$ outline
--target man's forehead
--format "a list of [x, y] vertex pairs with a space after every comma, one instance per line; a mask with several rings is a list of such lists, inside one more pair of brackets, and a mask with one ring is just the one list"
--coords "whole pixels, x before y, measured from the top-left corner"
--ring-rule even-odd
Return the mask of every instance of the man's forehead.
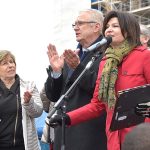
[[80, 13], [76, 20], [81, 20], [82, 19], [86, 20], [90, 18], [90, 16], [87, 12], [83, 12], [81, 13]]

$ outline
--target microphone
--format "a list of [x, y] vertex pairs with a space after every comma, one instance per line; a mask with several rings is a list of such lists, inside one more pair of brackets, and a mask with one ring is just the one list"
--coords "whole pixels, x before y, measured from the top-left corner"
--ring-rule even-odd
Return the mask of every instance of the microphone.
[[112, 37], [108, 36], [110, 37], [105, 37], [100, 41], [87, 48], [87, 52], [92, 51], [107, 43], [108, 44], [110, 44], [112, 41]]

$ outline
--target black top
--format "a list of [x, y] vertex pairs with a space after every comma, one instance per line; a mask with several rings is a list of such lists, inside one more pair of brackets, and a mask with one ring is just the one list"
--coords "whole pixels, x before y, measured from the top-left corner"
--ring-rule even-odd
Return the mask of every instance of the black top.
[[11, 148], [11, 147], [20, 146], [24, 147], [23, 133], [22, 124], [22, 114], [21, 105], [20, 92], [20, 88], [19, 77], [17, 74], [15, 82], [10, 89], [7, 88], [1, 80], [0, 81], [0, 149], [2, 149], [2, 147], [6, 147]]

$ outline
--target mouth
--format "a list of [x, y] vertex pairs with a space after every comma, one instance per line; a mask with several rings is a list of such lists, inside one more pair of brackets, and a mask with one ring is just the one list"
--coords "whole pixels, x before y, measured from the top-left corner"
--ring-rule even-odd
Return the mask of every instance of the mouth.
[[8, 73], [14, 73], [16, 71], [14, 70], [9, 70]]
[[106, 37], [115, 37], [112, 35], [106, 35]]
[[76, 37], [80, 35], [80, 33], [76, 33]]

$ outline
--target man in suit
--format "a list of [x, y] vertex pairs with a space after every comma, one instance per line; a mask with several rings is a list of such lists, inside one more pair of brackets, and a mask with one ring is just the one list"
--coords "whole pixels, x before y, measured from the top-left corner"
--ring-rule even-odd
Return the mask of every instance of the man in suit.
[[[63, 55], [59, 56], [55, 46], [51, 44], [48, 45], [48, 52], [47, 52], [50, 64], [50, 67], [47, 80], [45, 84], [46, 95], [51, 101], [55, 102], [59, 99], [61, 95], [65, 93], [74, 82], [91, 59], [95, 52], [96, 51], [87, 51], [87, 48], [97, 42], [102, 40], [103, 36], [101, 34], [102, 27], [103, 21], [103, 16], [101, 12], [97, 10], [91, 9], [80, 11], [78, 16], [75, 22], [72, 26], [74, 30], [76, 35], [76, 39], [79, 43], [76, 51], [68, 49], [64, 51]], [[104, 111], [104, 115], [91, 121], [87, 122], [74, 127], [66, 128], [65, 137], [66, 141], [66, 145], [65, 150], [106, 150], [107, 148], [105, 130], [105, 122], [106, 114]], [[66, 107], [66, 112], [76, 109], [89, 103], [92, 97], [94, 91], [96, 79], [100, 61], [102, 57], [102, 53], [90, 68], [84, 75], [73, 90], [70, 92], [66, 101], [67, 102]], [[61, 126], [56, 126], [55, 131], [54, 150], [61, 150]], [[58, 110], [58, 114], [60, 114], [60, 110]], [[100, 47], [99, 51], [102, 50]]]

